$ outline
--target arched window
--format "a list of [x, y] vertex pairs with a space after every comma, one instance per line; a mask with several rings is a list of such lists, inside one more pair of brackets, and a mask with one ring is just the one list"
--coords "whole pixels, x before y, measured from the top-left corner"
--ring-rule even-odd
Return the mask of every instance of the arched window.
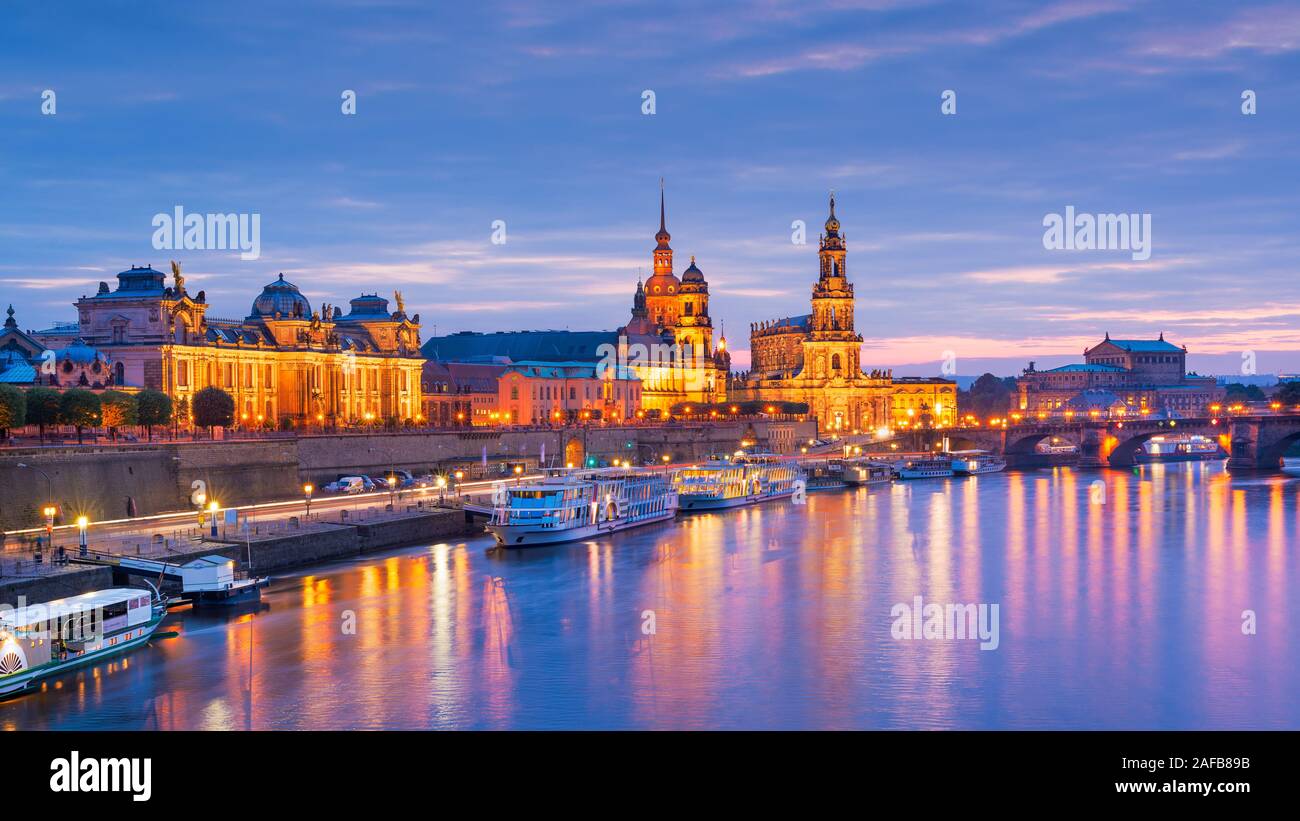
[[113, 380], [115, 385], [120, 386], [125, 385], [125, 376], [124, 363], [118, 362], [113, 367]]
[[841, 358], [839, 354], [833, 354], [831, 361], [831, 366], [832, 370], [837, 372], [841, 370]]

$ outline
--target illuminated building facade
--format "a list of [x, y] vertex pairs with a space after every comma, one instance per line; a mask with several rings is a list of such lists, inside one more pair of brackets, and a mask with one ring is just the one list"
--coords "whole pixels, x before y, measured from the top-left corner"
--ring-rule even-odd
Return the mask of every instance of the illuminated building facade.
[[579, 362], [517, 362], [507, 367], [498, 379], [497, 417], [491, 421], [497, 424], [543, 425], [598, 420], [617, 422], [635, 417], [641, 402], [641, 382], [629, 369], [603, 368], [598, 364]]
[[121, 387], [118, 377], [121, 371], [106, 355], [74, 335], [56, 350], [45, 342], [39, 334], [25, 332], [19, 329], [12, 305], [9, 305], [4, 326], [0, 330], [0, 384], [9, 384], [19, 387], [85, 388], [91, 390], [115, 389]]
[[[679, 278], [673, 271], [673, 251], [666, 225], [665, 201], [661, 190], [661, 221], [653, 253], [653, 275], [637, 284], [629, 323], [611, 331], [564, 331], [548, 330], [487, 333], [461, 332], [428, 340], [421, 349], [428, 360], [446, 365], [454, 363], [542, 364], [573, 366], [594, 364], [616, 375], [613, 381], [621, 383], [628, 375], [639, 383], [634, 392], [640, 396], [634, 408], [616, 400], [621, 416], [641, 410], [654, 415], [667, 415], [673, 405], [684, 403], [712, 403], [725, 401], [730, 360], [724, 336], [714, 342], [708, 283], [694, 259]], [[497, 410], [499, 420], [507, 412], [513, 420], [522, 418], [503, 403]], [[560, 406], [547, 412], [574, 410]], [[598, 409], [596, 403], [577, 411]], [[526, 420], [533, 415], [520, 410]]]
[[894, 428], [923, 427], [949, 427], [955, 424], [957, 413], [957, 384], [952, 380], [930, 377], [892, 377], [891, 423]]
[[1107, 333], [1102, 342], [1084, 351], [1084, 361], [1038, 372], [1031, 361], [1018, 380], [1013, 409], [1028, 415], [1104, 414], [1109, 415], [1152, 414], [1173, 417], [1210, 415], [1211, 406], [1222, 402], [1225, 392], [1213, 378], [1186, 373], [1186, 349], [1165, 341], [1162, 334], [1156, 339], [1111, 339]]
[[167, 286], [164, 274], [145, 265], [120, 272], [115, 290], [102, 282], [96, 295], [78, 300], [78, 336], [110, 357], [117, 384], [164, 391], [175, 401], [188, 401], [202, 388], [216, 385], [235, 399], [237, 425], [288, 426], [304, 422], [333, 424], [420, 421], [422, 417], [418, 315], [407, 318], [399, 294], [396, 311], [389, 313], [387, 300], [371, 293], [351, 300], [348, 313], [325, 304], [316, 312], [296, 286], [281, 277], [264, 288], [243, 320], [209, 318], [205, 293], [189, 294], [178, 265], [173, 264], [174, 284]]
[[728, 393], [731, 401], [782, 401], [806, 403], [822, 431], [864, 431], [890, 426], [893, 385], [892, 374], [886, 370], [862, 371], [860, 360], [862, 337], [855, 330], [853, 285], [848, 278], [846, 264], [846, 244], [831, 195], [829, 215], [819, 245], [819, 276], [812, 289], [811, 314], [751, 324], [751, 370], [733, 377]]

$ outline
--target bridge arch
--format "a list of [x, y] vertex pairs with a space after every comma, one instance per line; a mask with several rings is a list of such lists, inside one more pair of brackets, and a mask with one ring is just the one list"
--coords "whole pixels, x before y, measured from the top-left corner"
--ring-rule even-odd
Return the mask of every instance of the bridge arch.
[[1073, 445], [1077, 447], [1081, 445], [1080, 436], [1076, 433], [1064, 433], [1060, 431], [1035, 432], [1024, 435], [1017, 433], [1018, 438], [1011, 440], [1012, 432], [1008, 431], [1008, 443], [1004, 452], [1008, 455], [1037, 455], [1037, 446], [1044, 441], [1054, 441], [1054, 443]]
[[1283, 463], [1283, 458], [1292, 447], [1300, 443], [1300, 429], [1291, 433], [1283, 435], [1265, 446], [1259, 448], [1257, 458], [1259, 468], [1270, 469], [1280, 468]]
[[575, 467], [583, 467], [585, 458], [585, 452], [582, 440], [578, 436], [567, 440], [564, 447], [564, 457], [566, 465], [571, 465]]

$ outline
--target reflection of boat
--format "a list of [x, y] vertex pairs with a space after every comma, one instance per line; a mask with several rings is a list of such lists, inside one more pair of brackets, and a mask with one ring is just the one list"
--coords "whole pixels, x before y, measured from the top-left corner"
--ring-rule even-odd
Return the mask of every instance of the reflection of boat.
[[894, 476], [889, 464], [865, 459], [846, 460], [844, 467], [844, 480], [852, 485], [868, 485], [886, 483], [890, 482]]
[[133, 588], [111, 588], [0, 612], [0, 697], [17, 694], [38, 680], [132, 649], [148, 641], [160, 624], [166, 612], [166, 606], [148, 590]]
[[956, 475], [972, 475], [986, 473], [999, 472], [1005, 469], [1006, 463], [1003, 458], [992, 454], [984, 450], [964, 450], [948, 452], [952, 462], [952, 472]]
[[539, 482], [513, 486], [500, 485], [495, 489], [493, 512], [487, 528], [502, 546], [518, 547], [569, 542], [673, 518], [678, 510], [678, 499], [671, 483], [671, 475], [665, 470], [611, 469], [550, 469]]
[[896, 478], [903, 479], [938, 478], [951, 477], [953, 473], [953, 465], [951, 460], [943, 456], [924, 456], [901, 459], [892, 465]]
[[728, 459], [716, 460], [679, 470], [675, 481], [683, 511], [730, 508], [789, 496], [794, 493], [796, 482], [806, 478], [796, 463], [779, 460], [774, 454], [750, 454]]
[[1142, 463], [1204, 460], [1221, 458], [1223, 454], [1217, 441], [1199, 434], [1168, 434], [1153, 436], [1144, 442], [1134, 453], [1135, 460]]

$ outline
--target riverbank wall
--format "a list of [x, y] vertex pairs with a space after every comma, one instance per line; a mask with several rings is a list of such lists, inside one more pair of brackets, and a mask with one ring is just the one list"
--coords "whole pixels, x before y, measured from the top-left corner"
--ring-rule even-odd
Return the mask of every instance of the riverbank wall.
[[[315, 521], [267, 535], [255, 535], [246, 540], [210, 540], [155, 558], [180, 565], [200, 556], [220, 555], [235, 561], [255, 575], [263, 575], [300, 567], [346, 559], [381, 550], [444, 540], [472, 534], [462, 510], [437, 509], [393, 513], [361, 523]], [[0, 579], [0, 604], [16, 605], [21, 595], [28, 604], [71, 596], [116, 585], [145, 586], [138, 575], [107, 566], [73, 565], [38, 576]]]
[[675, 463], [736, 451], [742, 439], [753, 437], [758, 446], [780, 453], [796, 452], [800, 444], [816, 436], [815, 421], [798, 419], [761, 419], [703, 424], [542, 429], [491, 429], [310, 435], [279, 439], [143, 443], [98, 446], [0, 449], [0, 530], [16, 530], [43, 525], [42, 508], [53, 500], [59, 510], [58, 524], [71, 524], [79, 514], [100, 521], [193, 509], [197, 492], [228, 507], [297, 498], [305, 482], [319, 487], [346, 474], [377, 475], [396, 468], [414, 473], [462, 471], [467, 479], [502, 476], [518, 465], [529, 471], [542, 464], [630, 462], [636, 464], [658, 462], [665, 456]]

